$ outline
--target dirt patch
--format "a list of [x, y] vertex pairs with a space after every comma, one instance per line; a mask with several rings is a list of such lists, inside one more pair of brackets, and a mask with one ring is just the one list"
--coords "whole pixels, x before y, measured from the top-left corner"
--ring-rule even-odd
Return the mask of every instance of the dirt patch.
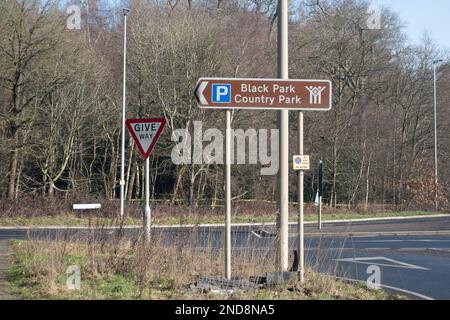
[[8, 293], [6, 289], [7, 284], [6, 277], [5, 273], [11, 266], [9, 262], [9, 253], [8, 249], [9, 245], [9, 241], [7, 240], [1, 240], [0, 243], [0, 300], [15, 300], [18, 298]]

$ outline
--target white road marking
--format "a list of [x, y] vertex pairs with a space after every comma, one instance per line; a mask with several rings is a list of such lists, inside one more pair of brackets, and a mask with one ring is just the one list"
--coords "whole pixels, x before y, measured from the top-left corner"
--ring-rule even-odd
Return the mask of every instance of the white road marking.
[[401, 248], [399, 249], [395, 249], [398, 251], [402, 251], [407, 252], [412, 251], [410, 252], [421, 251], [437, 251], [450, 252], [450, 248]]
[[[421, 299], [426, 300], [436, 300], [432, 298], [415, 292], [404, 289], [399, 288], [387, 285], [381, 284], [379, 285], [381, 288], [388, 289], [399, 292], [409, 295], [414, 296]], [[363, 282], [362, 280], [358, 280], [340, 277], [335, 277], [336, 279], [344, 281], [355, 282]]]
[[261, 239], [262, 237], [262, 236], [253, 231], [250, 233], [257, 237]]
[[377, 243], [381, 243], [383, 242], [388, 243], [392, 243], [411, 242], [433, 242], [450, 243], [450, 240], [441, 240], [423, 239], [416, 239], [418, 240], [412, 239], [406, 239], [404, 240], [355, 240], [355, 242]]
[[[388, 267], [401, 268], [421, 270], [431, 271], [431, 269], [426, 268], [415, 265], [402, 262], [392, 259], [384, 257], [360, 257], [358, 258], [337, 259], [333, 259], [333, 261], [342, 262], [346, 262], [358, 264], [373, 265], [383, 266]], [[372, 262], [378, 260], [383, 260], [389, 262], [393, 263], [391, 264], [376, 263]]]

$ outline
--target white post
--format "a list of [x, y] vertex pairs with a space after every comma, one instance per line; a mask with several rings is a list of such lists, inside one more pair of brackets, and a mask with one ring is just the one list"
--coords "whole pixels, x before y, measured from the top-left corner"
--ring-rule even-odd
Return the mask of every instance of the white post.
[[438, 184], [438, 159], [437, 138], [437, 86], [436, 71], [436, 67], [437, 63], [441, 62], [441, 60], [438, 60], [433, 62], [434, 70], [434, 153], [435, 175], [435, 209], [438, 210], [438, 196], [437, 192]]
[[[318, 201], [319, 199], [318, 208], [318, 229], [321, 230], [322, 230], [322, 186], [320, 183], [318, 187], [319, 189], [319, 194]], [[321, 159], [319, 165], [319, 170], [318, 175], [319, 173], [319, 181], [321, 181], [321, 179], [323, 184], [323, 163]], [[321, 176], [322, 174], [322, 178]]]
[[[304, 172], [302, 169], [299, 173], [298, 190], [299, 206], [298, 229], [298, 245], [299, 265], [300, 279], [300, 283], [304, 283]], [[299, 154], [304, 156], [304, 138], [303, 134], [304, 130], [303, 126], [304, 122], [303, 116], [303, 112], [299, 112]]]
[[148, 157], [146, 160], [145, 185], [145, 202], [143, 222], [144, 222], [144, 240], [146, 243], [150, 243], [151, 233], [151, 211], [149, 202], [150, 196], [150, 161]]
[[123, 59], [123, 96], [122, 103], [123, 101], [122, 110], [122, 122], [121, 145], [121, 167], [120, 190], [120, 216], [121, 226], [123, 225], [124, 215], [124, 198], [125, 176], [125, 133], [126, 111], [126, 65], [127, 57], [126, 59], [127, 49], [127, 16], [130, 10], [125, 8], [123, 9], [124, 19], [124, 42], [123, 46], [124, 50]]
[[[277, 124], [280, 132], [279, 149], [279, 169], [277, 185], [277, 208], [279, 212], [278, 227], [278, 237], [277, 267], [279, 271], [288, 271], [288, 245], [289, 195], [288, 179], [289, 177], [289, 114], [288, 110], [282, 110], [277, 113]], [[283, 79], [288, 79], [288, 0], [278, 0], [278, 78]]]
[[226, 151], [225, 174], [225, 192], [226, 202], [225, 241], [225, 271], [227, 279], [231, 279], [231, 110], [226, 110]]

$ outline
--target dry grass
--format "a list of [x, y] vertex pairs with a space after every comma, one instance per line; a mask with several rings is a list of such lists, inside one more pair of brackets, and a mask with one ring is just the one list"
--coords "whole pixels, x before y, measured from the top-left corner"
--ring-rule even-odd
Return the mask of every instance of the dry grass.
[[[200, 293], [190, 290], [189, 285], [195, 283], [197, 276], [217, 276], [223, 273], [223, 258], [222, 251], [214, 248], [215, 239], [208, 239], [204, 248], [198, 248], [196, 234], [194, 232], [172, 239], [169, 246], [163, 237], [155, 237], [150, 246], [146, 246], [139, 240], [133, 241], [113, 236], [108, 239], [100, 239], [98, 234], [93, 234], [82, 242], [61, 237], [54, 242], [46, 239], [15, 242], [13, 246], [15, 267], [9, 271], [8, 276], [15, 293], [26, 299], [214, 299], [218, 298], [231, 299], [390, 299], [398, 298], [379, 291], [372, 291], [361, 285], [350, 285], [319, 274], [309, 269], [306, 275], [307, 282], [302, 286], [295, 282], [274, 288], [249, 292], [237, 292], [229, 296], [216, 296], [210, 293]], [[233, 259], [233, 275], [245, 279], [274, 271], [273, 253], [268, 250], [249, 249], [236, 250]], [[66, 284], [67, 277], [66, 270], [71, 264], [81, 267], [81, 291], [68, 291]]]

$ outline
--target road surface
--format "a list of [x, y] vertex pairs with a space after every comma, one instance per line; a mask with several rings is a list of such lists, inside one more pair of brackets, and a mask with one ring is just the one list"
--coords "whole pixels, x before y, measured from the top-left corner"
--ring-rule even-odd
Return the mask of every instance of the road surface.
[[[394, 220], [387, 219], [374, 221], [326, 223], [320, 232], [313, 223], [305, 226], [305, 254], [306, 264], [314, 267], [320, 271], [342, 278], [365, 281], [374, 271], [374, 265], [380, 271], [381, 283], [385, 289], [396, 291], [415, 299], [450, 299], [450, 217], [421, 218]], [[222, 248], [223, 240], [223, 226], [203, 226], [199, 227], [174, 227], [154, 228], [151, 235], [161, 239], [168, 245], [186, 244], [187, 239], [198, 248]], [[233, 227], [232, 239], [234, 255], [242, 250], [259, 250], [266, 251], [275, 249], [275, 226], [246, 225]], [[49, 240], [63, 237], [69, 240], [79, 240], [87, 237], [89, 233], [85, 228], [56, 228], [24, 229], [0, 227], [0, 240], [36, 238]], [[296, 225], [290, 225], [290, 251], [293, 252], [297, 246]], [[95, 237], [111, 237], [117, 232], [108, 228], [95, 231]], [[136, 237], [140, 230], [130, 228], [125, 230], [125, 236]]]

